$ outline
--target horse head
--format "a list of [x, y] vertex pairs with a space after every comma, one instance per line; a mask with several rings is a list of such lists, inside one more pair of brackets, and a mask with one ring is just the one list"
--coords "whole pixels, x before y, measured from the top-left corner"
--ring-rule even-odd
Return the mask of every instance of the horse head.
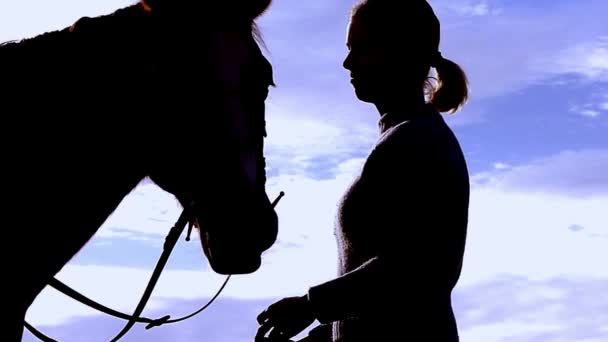
[[[185, 134], [177, 141], [166, 142], [161, 139], [151, 155], [149, 177], [160, 187], [176, 196], [182, 206], [192, 213], [192, 219], [200, 234], [203, 250], [212, 269], [219, 274], [245, 274], [254, 272], [260, 267], [262, 253], [274, 244], [278, 230], [278, 218], [267, 195], [264, 151], [265, 125], [265, 103], [269, 89], [273, 85], [272, 66], [261, 52], [255, 20], [269, 5], [269, 0], [233, 0], [214, 3], [210, 1], [191, 2], [170, 0], [145, 0], [144, 7], [163, 22], [175, 27], [175, 56], [166, 56], [165, 63], [160, 63], [158, 72], [163, 82], [175, 81], [175, 88], [163, 87], [161, 92], [154, 92], [151, 101], [157, 101], [156, 108], [165, 108], [176, 114], [179, 124], [176, 128]], [[159, 121], [158, 133], [167, 128]]]

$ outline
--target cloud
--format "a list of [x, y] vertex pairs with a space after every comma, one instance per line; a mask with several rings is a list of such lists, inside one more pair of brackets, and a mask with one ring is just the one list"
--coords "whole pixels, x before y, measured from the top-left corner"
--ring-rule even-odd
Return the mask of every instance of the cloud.
[[573, 151], [567, 150], [552, 156], [533, 161], [527, 164], [513, 167], [503, 172], [480, 173], [473, 176], [472, 181], [475, 186], [495, 188], [504, 191], [529, 192], [546, 192], [574, 196], [591, 196], [608, 194], [608, 149], [587, 149]]
[[588, 103], [583, 106], [571, 106], [570, 111], [582, 116], [591, 118], [595, 118], [599, 117], [601, 113], [600, 113], [599, 109], [593, 109], [594, 105], [595, 104], [589, 103]]
[[608, 324], [608, 297], [599, 295], [608, 285], [608, 278], [594, 277], [553, 277], [541, 280], [531, 280], [525, 277], [508, 275], [502, 275], [474, 285], [458, 288], [454, 293], [454, 303], [461, 339], [465, 341], [509, 342], [525, 342], [532, 341], [545, 342], [602, 341], [608, 336], [608, 332], [605, 328]]
[[574, 232], [578, 232], [584, 230], [584, 227], [579, 225], [574, 224], [568, 227], [568, 229]]
[[[531, 280], [525, 277], [509, 275], [502, 275], [468, 286], [459, 286], [453, 293], [453, 305], [462, 341], [506, 342], [541, 342], [604, 341], [608, 333], [608, 297], [600, 295], [608, 285], [608, 278], [588, 277], [556, 277], [540, 280]], [[184, 342], [206, 340], [217, 342], [251, 342], [258, 326], [254, 318], [276, 299], [268, 298], [254, 300], [232, 299], [221, 295], [214, 303], [198, 316], [179, 323], [146, 330], [137, 324], [123, 340], [128, 341], [180, 341]], [[75, 318], [59, 326], [38, 326], [46, 333], [62, 341], [77, 340], [87, 340], [94, 336], [96, 340], [108, 340], [124, 325], [123, 321], [104, 316]], [[206, 302], [207, 297], [195, 300], [165, 300], [164, 306], [146, 310], [149, 316], [160, 317], [168, 313], [177, 316], [188, 313]], [[37, 341], [26, 332], [24, 342]]]
[[[70, 262], [71, 265], [87, 266], [92, 265], [96, 266], [113, 267], [111, 266], [150, 269], [154, 267], [163, 250], [164, 238], [156, 238], [136, 239], [129, 237], [122, 237], [110, 238], [94, 236], [76, 255]], [[192, 242], [186, 242], [184, 236], [179, 240], [171, 255], [170, 267], [183, 270], [209, 270], [208, 264], [204, 258], [200, 242], [197, 235], [193, 234]]]
[[[68, 263], [56, 277], [78, 291], [89, 297], [114, 309], [125, 312], [130, 312], [135, 308], [147, 284], [153, 269], [117, 266], [75, 265]], [[150, 300], [150, 309], [158, 308], [165, 306], [163, 298], [182, 299], [209, 298], [217, 291], [225, 279], [224, 276], [202, 271], [166, 269], [163, 273], [154, 292], [154, 298]], [[29, 309], [27, 319], [35, 324], [51, 326], [65, 324], [75, 317], [95, 316], [100, 314], [74, 301], [51, 288], [46, 288], [38, 297], [34, 303]], [[230, 293], [228, 284], [225, 293]], [[192, 284], [187, 287], [183, 284]]]
[[508, 164], [499, 162], [494, 164], [494, 168], [497, 170], [502, 170], [509, 169], [511, 166]]
[[602, 95], [602, 100], [600, 100], [600, 102], [598, 106], [600, 110], [608, 112], [608, 92], [606, 92], [606, 93]]
[[[264, 309], [273, 302], [273, 299], [245, 300], [237, 300], [220, 296], [206, 309], [198, 315], [185, 321], [153, 328], [145, 331], [144, 325], [138, 324], [120, 341], [130, 342], [142, 341], [157, 342], [175, 341], [186, 342], [204, 341], [221, 342], [250, 342], [254, 340], [258, 325], [255, 318]], [[60, 341], [108, 341], [124, 326], [125, 321], [105, 316], [96, 316], [94, 317], [82, 317], [71, 320], [59, 326], [37, 326], [43, 332]], [[195, 300], [168, 300], [165, 307], [147, 310], [149, 317], [161, 317], [167, 314], [171, 314], [173, 318], [192, 312], [207, 302], [207, 297]], [[23, 342], [39, 342], [26, 331]], [[303, 337], [310, 329], [306, 329], [299, 337]]]
[[377, 125], [373, 126], [361, 123], [355, 121], [347, 124], [341, 124], [330, 118], [323, 119], [313, 113], [316, 107], [312, 105], [306, 108], [306, 113], [301, 110], [293, 110], [298, 107], [287, 103], [270, 102], [267, 125], [268, 137], [266, 143], [267, 165], [267, 172], [272, 176], [283, 174], [294, 174], [325, 178], [333, 178], [338, 171], [335, 166], [362, 155], [372, 148], [377, 139], [379, 134]]
[[116, 209], [101, 226], [96, 235], [96, 238], [127, 238], [135, 240], [156, 242], [160, 239], [164, 239], [167, 233], [179, 216], [182, 209], [178, 202], [173, 195], [165, 191], [147, 179], [144, 179], [124, 198]]
[[590, 117], [595, 118], [593, 117], [597, 117], [601, 114], [597, 111], [593, 110], [584, 110], [580, 112], [581, 115]]
[[[604, 236], [608, 233], [604, 218], [608, 200], [607, 196], [588, 199], [566, 197], [549, 193], [515, 193], [493, 188], [473, 188], [471, 200], [469, 230], [463, 271], [459, 287], [473, 286], [503, 274], [525, 277], [534, 280], [556, 277], [608, 277], [608, 269], [598, 267], [599, 260], [608, 259]], [[287, 194], [277, 208], [281, 227], [277, 243], [263, 255], [263, 267], [255, 274], [232, 277], [221, 297], [244, 300], [302, 295], [310, 287], [335, 277], [337, 253], [333, 228], [339, 198], [360, 168], [365, 159], [359, 158], [346, 161], [336, 168], [336, 176], [331, 179], [316, 179], [300, 175], [283, 175], [269, 179], [268, 189], [271, 194], [284, 190]], [[131, 311], [152, 274], [151, 266], [112, 266], [83, 263], [76, 259], [61, 270], [58, 278], [96, 300], [116, 309]], [[209, 271], [206, 261], [197, 247], [192, 246], [188, 257], [178, 254], [185, 247], [178, 245], [153, 295], [150, 310], [165, 309], [175, 300], [198, 301], [213, 295], [225, 278]], [[96, 314], [49, 289], [45, 289], [28, 312], [28, 319], [37, 324], [56, 326], [64, 324], [77, 317], [91, 316]], [[565, 227], [575, 224], [586, 228], [576, 234]], [[180, 265], [180, 258], [189, 261], [188, 267]]]
[[492, 8], [487, 1], [479, 1], [475, 2], [467, 1], [456, 1], [448, 5], [448, 9], [449, 8], [458, 14], [466, 16], [485, 16], [491, 14], [498, 14], [502, 11], [496, 8]]
[[[338, 200], [362, 164], [363, 159], [353, 159], [345, 162], [335, 168], [336, 175], [331, 179], [319, 180], [300, 175], [284, 175], [268, 179], [268, 192], [272, 195], [284, 190], [286, 194], [276, 209], [279, 216], [280, 228], [277, 243], [263, 255], [263, 266], [256, 274], [233, 276], [223, 293], [223, 297], [242, 299], [265, 298], [302, 294], [311, 286], [335, 277], [337, 253], [333, 233], [333, 224]], [[115, 309], [129, 311], [134, 307], [152, 272], [152, 267], [161, 252], [161, 248], [141, 247], [120, 248], [119, 244], [112, 246], [95, 246], [96, 241], [112, 241], [111, 239], [95, 237], [56, 277], [86, 295]], [[180, 239], [154, 293], [152, 305], [163, 305], [164, 300], [187, 300], [211, 297], [225, 278], [209, 271], [208, 264], [198, 246], [187, 244]], [[37, 324], [50, 325], [62, 325], [75, 317], [95, 315], [92, 311], [73, 302], [47, 287], [28, 311], [28, 319]], [[141, 184], [125, 201], [145, 201], [158, 204], [166, 195], [155, 190], [152, 184]], [[167, 209], [159, 205], [145, 209], [148, 216], [152, 216]], [[116, 265], [121, 258], [131, 258], [130, 267]], [[139, 220], [146, 221], [142, 213], [134, 211]], [[128, 219], [128, 208], [124, 208], [124, 218]], [[148, 261], [147, 265], [141, 265], [143, 256]], [[113, 257], [107, 256], [111, 252], [116, 253]], [[130, 257], [134, 252], [140, 255]]]
[[[463, 272], [454, 294], [454, 306], [463, 340], [496, 342], [513, 341], [563, 342], [586, 339], [599, 341], [608, 333], [600, 328], [607, 323], [607, 303], [601, 295], [608, 279], [608, 270], [600, 266], [600, 261], [608, 258], [605, 240], [596, 238], [608, 232], [604, 217], [608, 196], [585, 199], [542, 193], [515, 193], [493, 188], [474, 188], [471, 197], [470, 220]], [[269, 179], [269, 193], [285, 190], [287, 194], [278, 207], [281, 228], [278, 241], [264, 256], [263, 268], [254, 274], [233, 277], [218, 300], [206, 311], [190, 321], [147, 331], [140, 327], [135, 328], [125, 341], [194, 341], [203, 338], [215, 341], [250, 341], [256, 330], [255, 316], [276, 299], [304, 293], [308, 287], [335, 277], [337, 257], [333, 232], [333, 223], [337, 201], [365, 159], [357, 158], [346, 161], [335, 168], [336, 177], [329, 179], [315, 179], [301, 175], [283, 175]], [[134, 308], [151, 274], [151, 267], [130, 267], [83, 265], [71, 263], [60, 272], [58, 278], [96, 300], [113, 308], [128, 312]], [[104, 317], [50, 289], [45, 289], [28, 312], [27, 319], [58, 339], [85, 339], [90, 336], [109, 338], [118, 331], [124, 322]], [[172, 258], [151, 299], [146, 315], [155, 317], [170, 313], [177, 316], [188, 313], [205, 303], [217, 290], [225, 278], [202, 268], [198, 270], [176, 267], [177, 258]], [[204, 258], [199, 253], [198, 260], [204, 264]], [[502, 169], [510, 172], [518, 166]], [[25, 341], [34, 341], [28, 336]]]
[[569, 111], [576, 114], [596, 120], [606, 112], [608, 111], [608, 95], [606, 92], [605, 86], [597, 86], [581, 95], [575, 104], [571, 102], [569, 106]]
[[441, 48], [444, 56], [460, 64], [468, 74], [471, 86], [471, 103], [498, 96], [505, 96], [538, 84], [544, 84], [562, 76], [572, 75], [595, 81], [606, 79], [606, 52], [605, 37], [608, 33], [599, 13], [607, 10], [605, 1], [585, 0], [575, 2], [559, 1], [540, 7], [523, 2], [513, 3], [502, 7], [494, 15], [472, 16], [462, 16], [453, 8], [476, 3], [470, 2], [432, 1], [442, 24], [442, 33]]
[[602, 36], [594, 41], [581, 43], [566, 49], [558, 56], [553, 66], [553, 71], [557, 73], [569, 73], [579, 75], [593, 81], [608, 81], [608, 36]]
[[[566, 84], [572, 82], [571, 75], [592, 82], [603, 78], [603, 38], [607, 33], [601, 14], [607, 10], [606, 2], [600, 0], [556, 1], [537, 6], [527, 2], [504, 2], [469, 0], [433, 0], [432, 4], [441, 20], [442, 30], [441, 49], [444, 56], [460, 64], [469, 76], [471, 88], [471, 100], [462, 114], [451, 118], [453, 125], [468, 125], [479, 122], [494, 109], [485, 106], [487, 100], [517, 93], [532, 86], [551, 84], [563, 79]], [[275, 66], [279, 86], [271, 92], [276, 95], [269, 102], [280, 101], [280, 113], [298, 113], [284, 117], [312, 118], [334, 123], [338, 127], [348, 127], [357, 122], [374, 128], [378, 116], [374, 108], [357, 100], [348, 81], [348, 72], [342, 68], [342, 62], [348, 52], [345, 46], [346, 31], [350, 9], [355, 1], [312, 1], [308, 4], [300, 4], [294, 0], [275, 3], [265, 16], [261, 25], [270, 49], [270, 58]], [[302, 168], [309, 167], [308, 160], [301, 160]], [[269, 115], [269, 122], [276, 118]]]
[[[500, 274], [518, 275], [532, 279], [544, 279], [550, 277], [603, 277], [608, 279], [608, 269], [600, 266], [603, 259], [608, 259], [605, 240], [597, 237], [608, 233], [604, 211], [608, 204], [608, 195], [591, 198], [567, 197], [552, 193], [507, 192], [497, 189], [477, 189], [472, 190], [469, 224], [463, 271], [459, 286], [466, 286], [488, 280]], [[564, 227], [575, 224], [586, 228], [576, 234]]]

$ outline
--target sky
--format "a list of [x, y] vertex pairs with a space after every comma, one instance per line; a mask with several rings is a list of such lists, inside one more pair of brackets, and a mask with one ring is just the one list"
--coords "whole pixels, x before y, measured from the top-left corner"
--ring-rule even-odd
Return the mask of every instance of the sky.
[[[606, 0], [510, 0], [431, 0], [442, 25], [441, 53], [462, 66], [470, 79], [471, 99], [460, 113], [444, 116], [463, 146], [472, 180], [469, 230], [462, 275], [452, 295], [461, 342], [598, 342], [608, 340], [608, 212], [608, 23], [602, 13], [608, 13]], [[267, 104], [268, 137], [266, 144], [269, 197], [274, 198], [281, 190], [287, 193], [277, 208], [280, 221], [279, 241], [263, 255], [263, 266], [254, 274], [233, 276], [221, 296], [201, 315], [179, 324], [152, 329], [134, 328], [123, 341], [252, 341], [257, 327], [255, 317], [266, 306], [283, 297], [305, 294], [307, 288], [335, 277], [337, 256], [333, 230], [337, 203], [378, 138], [378, 114], [373, 106], [357, 101], [341, 63], [346, 55], [345, 38], [349, 11], [355, 0], [276, 0], [259, 22], [268, 49], [266, 55], [274, 66], [277, 87], [272, 89]], [[124, 200], [89, 243], [62, 270], [56, 277], [107, 306], [129, 312], [134, 308], [161, 252], [165, 234], [181, 212], [174, 198], [151, 183], [143, 180]], [[187, 242], [180, 240], [145, 312], [151, 316], [187, 314], [206, 302], [221, 285], [225, 277], [212, 273], [197, 241]], [[21, 0], [0, 2], [0, 41], [25, 37], [68, 26], [80, 17], [109, 13], [134, 1]], [[60, 341], [106, 341], [119, 331], [123, 322], [102, 316], [47, 287], [29, 309], [26, 319]], [[36, 341], [26, 331], [24, 341]]]

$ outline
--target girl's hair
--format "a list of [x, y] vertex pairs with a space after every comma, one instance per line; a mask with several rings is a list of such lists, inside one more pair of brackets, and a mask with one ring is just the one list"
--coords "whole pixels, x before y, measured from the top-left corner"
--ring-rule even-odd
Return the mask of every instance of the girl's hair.
[[433, 10], [426, 0], [363, 0], [352, 10], [352, 19], [362, 23], [374, 38], [389, 47], [394, 46], [397, 51], [406, 50], [409, 55], [407, 62], [419, 77], [420, 87], [424, 88], [429, 78], [430, 67], [434, 67], [437, 72], [437, 86], [431, 90], [430, 101], [439, 112], [456, 112], [467, 102], [469, 93], [467, 76], [461, 67], [456, 63], [446, 58], [442, 57], [439, 51], [440, 33], [440, 23]]

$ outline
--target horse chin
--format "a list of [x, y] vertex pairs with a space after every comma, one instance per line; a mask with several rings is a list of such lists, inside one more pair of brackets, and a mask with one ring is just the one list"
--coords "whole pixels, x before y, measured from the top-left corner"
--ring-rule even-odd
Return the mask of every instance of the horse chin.
[[252, 255], [252, 256], [242, 259], [235, 260], [234, 258], [218, 258], [210, 259], [210, 265], [213, 271], [219, 274], [224, 275], [238, 275], [251, 274], [255, 272], [260, 268], [261, 264], [261, 257]]
[[201, 235], [202, 245], [205, 256], [206, 256], [210, 266], [214, 272], [224, 275], [249, 274], [256, 272], [261, 266], [261, 253], [246, 251], [242, 249], [224, 247], [212, 247], [212, 241], [208, 233], [202, 231]]
[[[222, 212], [218, 215], [208, 215], [204, 220], [201, 213], [200, 220], [208, 223], [199, 225], [199, 219], [194, 220], [199, 230], [203, 251], [212, 269], [219, 274], [248, 274], [256, 272], [261, 266], [263, 253], [272, 247], [276, 241], [278, 233], [278, 215], [270, 206], [262, 208], [244, 213], [242, 215], [235, 215], [228, 212]], [[220, 209], [211, 211], [217, 213]]]

